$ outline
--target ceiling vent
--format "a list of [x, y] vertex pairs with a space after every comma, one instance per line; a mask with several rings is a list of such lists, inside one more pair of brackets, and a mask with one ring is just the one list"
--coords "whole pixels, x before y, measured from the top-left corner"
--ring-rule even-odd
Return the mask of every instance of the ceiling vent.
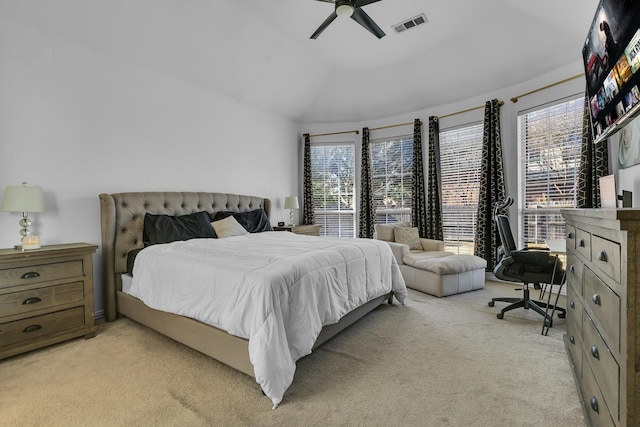
[[401, 33], [405, 31], [416, 27], [427, 22], [428, 21], [424, 13], [421, 14], [410, 19], [400, 23], [392, 26], [392, 27], [397, 34]]

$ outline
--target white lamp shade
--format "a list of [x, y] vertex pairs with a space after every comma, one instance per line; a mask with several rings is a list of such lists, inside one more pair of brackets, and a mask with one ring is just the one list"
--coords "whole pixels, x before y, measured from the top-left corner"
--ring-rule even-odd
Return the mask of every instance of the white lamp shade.
[[297, 209], [299, 208], [298, 199], [296, 196], [287, 196], [289, 197], [285, 197], [284, 208], [287, 209]]
[[41, 188], [29, 186], [24, 182], [21, 186], [6, 186], [4, 195], [0, 211], [7, 212], [44, 212], [45, 208], [43, 192]]

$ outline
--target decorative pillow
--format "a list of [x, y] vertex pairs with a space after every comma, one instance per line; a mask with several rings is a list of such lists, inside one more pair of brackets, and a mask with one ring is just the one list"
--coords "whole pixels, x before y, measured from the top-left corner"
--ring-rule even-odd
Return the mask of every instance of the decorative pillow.
[[273, 231], [273, 230], [268, 217], [263, 209], [255, 209], [255, 210], [244, 212], [222, 211], [216, 213], [213, 219], [215, 221], [232, 216], [250, 233], [255, 233], [267, 231]]
[[144, 219], [143, 234], [143, 242], [145, 246], [162, 243], [168, 243], [179, 240], [186, 240], [194, 238], [214, 238], [216, 237], [210, 224], [210, 216], [205, 210], [200, 212], [178, 216], [173, 216], [161, 214], [146, 214]]
[[219, 238], [222, 238], [250, 234], [233, 216], [229, 216], [225, 218], [211, 223], [211, 227], [215, 230], [215, 232]]
[[422, 250], [420, 239], [417, 227], [395, 227], [394, 230], [395, 238], [395, 242], [400, 243], [407, 244], [410, 250]]
[[410, 227], [410, 224], [407, 222], [397, 222], [399, 223], [381, 224], [375, 224], [375, 233], [377, 239], [391, 242], [395, 242], [394, 229], [396, 227]]

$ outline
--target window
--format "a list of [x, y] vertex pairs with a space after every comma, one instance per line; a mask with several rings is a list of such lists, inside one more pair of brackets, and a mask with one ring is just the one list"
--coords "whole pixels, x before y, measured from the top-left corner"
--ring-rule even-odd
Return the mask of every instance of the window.
[[483, 124], [479, 123], [440, 132], [441, 197], [442, 201], [443, 235], [446, 250], [459, 254], [474, 254], [474, 244], [475, 226], [477, 214], [483, 132]]
[[412, 192], [413, 138], [409, 136], [383, 140], [377, 140], [370, 143], [371, 158], [372, 160], [371, 171], [374, 203], [376, 211], [376, 223], [411, 222]]
[[321, 225], [321, 235], [336, 237], [355, 237], [355, 143], [318, 143], [311, 145], [311, 163], [314, 213], [315, 217], [315, 223]]
[[519, 197], [519, 219], [518, 223], [519, 247], [531, 244], [542, 244], [549, 239], [562, 239], [565, 235], [565, 222], [560, 213], [560, 208], [572, 208], [576, 206], [576, 186], [581, 150], [584, 98], [565, 100], [557, 104], [540, 108], [519, 114], [518, 119]]

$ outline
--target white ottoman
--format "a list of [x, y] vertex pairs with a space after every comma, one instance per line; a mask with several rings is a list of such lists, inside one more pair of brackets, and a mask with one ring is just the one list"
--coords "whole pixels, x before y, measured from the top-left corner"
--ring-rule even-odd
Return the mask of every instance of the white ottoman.
[[403, 257], [404, 265], [399, 266], [408, 287], [436, 296], [441, 297], [484, 288], [485, 284], [485, 271], [487, 264], [485, 259], [472, 255], [457, 255], [446, 252], [424, 252], [409, 254]]

